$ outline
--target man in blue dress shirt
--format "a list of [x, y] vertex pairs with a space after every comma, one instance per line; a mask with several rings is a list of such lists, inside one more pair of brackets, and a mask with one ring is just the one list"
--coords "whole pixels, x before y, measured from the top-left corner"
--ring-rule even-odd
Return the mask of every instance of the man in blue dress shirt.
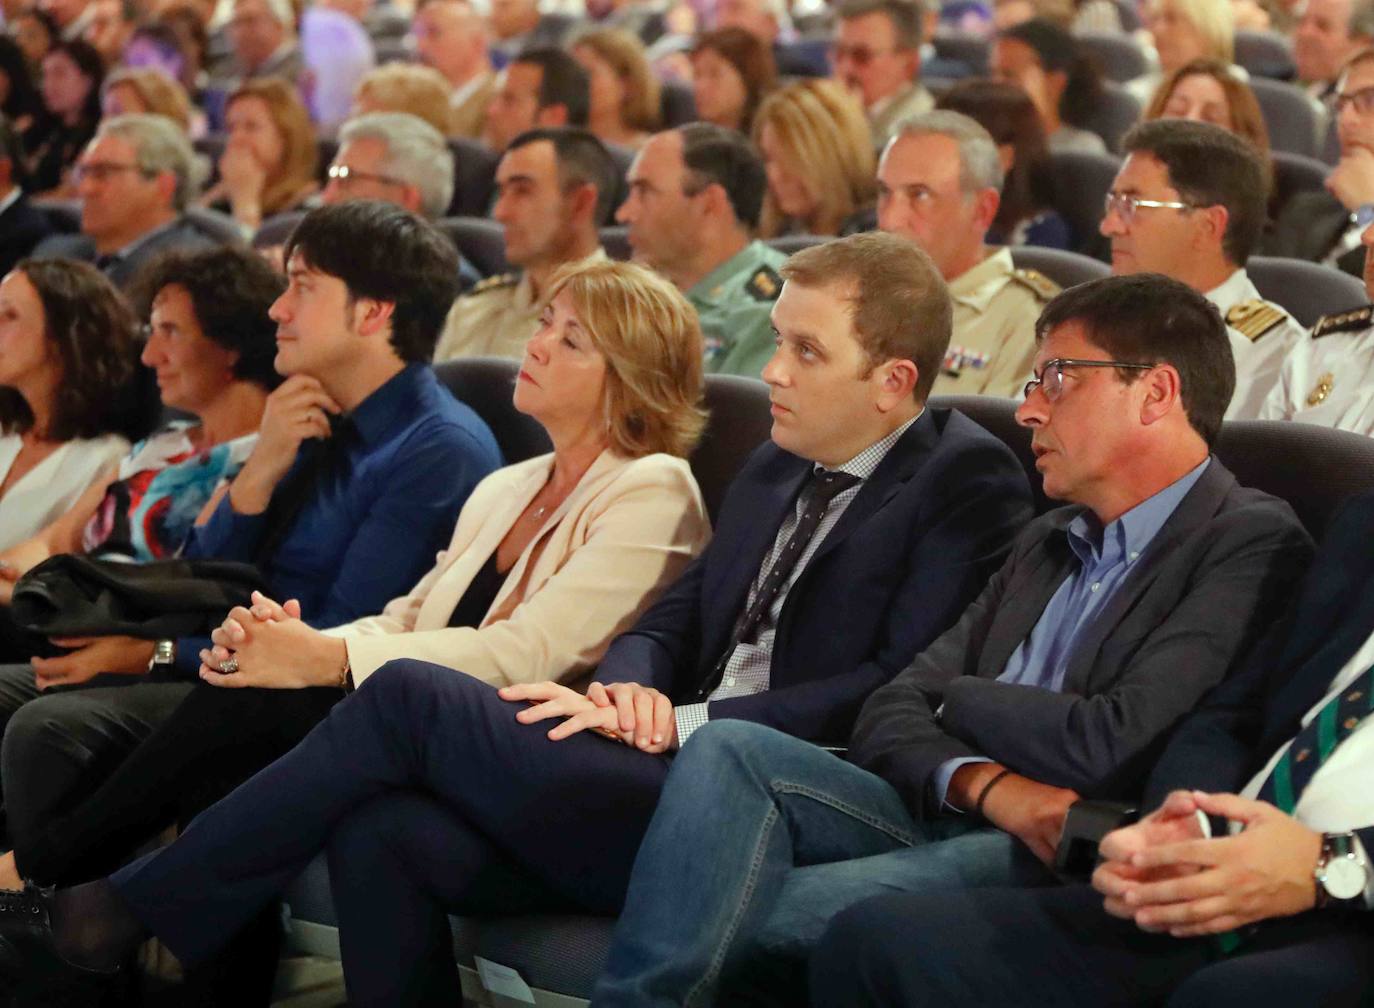
[[[278, 326], [276, 369], [287, 378], [269, 399], [253, 454], [185, 547], [185, 556], [256, 562], [275, 597], [299, 599], [303, 617], [316, 626], [336, 626], [375, 612], [416, 583], [448, 540], [458, 512], [475, 484], [500, 465], [500, 452], [487, 425], [439, 384], [427, 363], [457, 284], [457, 255], [449, 242], [419, 218], [393, 205], [355, 200], [309, 213], [287, 243], [290, 285], [269, 311]], [[36, 697], [11, 716], [4, 737], [4, 791], [11, 844], [21, 851], [58, 812], [105, 781], [197, 688], [198, 653], [209, 638], [156, 642], [120, 637], [93, 638], [61, 657], [35, 660], [38, 687], [81, 685], [101, 675], [95, 687]], [[341, 688], [292, 691], [249, 698], [269, 691], [215, 691], [203, 685], [192, 701], [208, 708], [200, 733], [181, 747], [218, 745], [213, 774], [201, 774], [207, 790], [190, 801], [210, 801], [301, 735], [343, 695]]]
[[1162, 276], [1143, 275], [1097, 281], [1066, 291], [1048, 305], [1038, 324], [1035, 370], [1017, 419], [1028, 427], [1047, 496], [1071, 503], [1033, 522], [1016, 542], [1010, 558], [960, 620], [866, 702], [855, 725], [848, 761], [758, 724], [715, 720], [697, 730], [675, 761], [640, 852], [610, 958], [592, 1004], [649, 1006], [736, 1003], [744, 987], [754, 1001], [796, 1002], [802, 960], [832, 915], [872, 894], [970, 886], [1046, 884], [1065, 814], [1077, 799], [1134, 797], [1168, 729], [1220, 680], [1276, 610], [1311, 557], [1311, 542], [1286, 504], [1239, 485], [1210, 452], [1235, 383], [1228, 338], [1219, 314], [1200, 295]]

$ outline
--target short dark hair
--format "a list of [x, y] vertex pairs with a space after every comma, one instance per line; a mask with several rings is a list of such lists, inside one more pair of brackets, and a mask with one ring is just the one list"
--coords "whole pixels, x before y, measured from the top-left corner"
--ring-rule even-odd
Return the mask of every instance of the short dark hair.
[[885, 14], [893, 26], [897, 48], [903, 50], [919, 49], [923, 41], [923, 6], [914, 0], [845, 0], [836, 7], [836, 20], [847, 20], [875, 13]]
[[394, 204], [373, 200], [351, 200], [309, 211], [285, 242], [284, 262], [298, 252], [309, 267], [344, 281], [351, 298], [364, 297], [395, 304], [391, 320], [391, 343], [398, 357], [405, 362], [430, 361], [441, 329], [459, 288], [459, 259], [455, 246], [429, 223]]
[[724, 189], [737, 219], [751, 231], [757, 227], [767, 186], [767, 181], [763, 162], [757, 150], [747, 137], [737, 131], [709, 123], [697, 122], [677, 128], [682, 140], [682, 157], [688, 173], [687, 185], [697, 192], [712, 184], [718, 184]]
[[607, 219], [620, 187], [620, 172], [604, 143], [588, 130], [578, 127], [543, 127], [526, 131], [515, 137], [507, 147], [508, 152], [527, 145], [546, 140], [554, 146], [560, 179], [565, 189], [574, 185], [591, 184], [598, 193], [593, 224], [598, 225]]
[[[91, 264], [67, 259], [28, 259], [20, 261], [13, 270], [24, 275], [34, 288], [43, 308], [45, 337], [61, 362], [62, 374], [58, 384], [48, 429], [41, 434], [50, 439], [61, 441], [118, 433], [134, 440], [146, 434], [150, 417], [146, 411], [130, 410], [127, 395], [136, 392], [138, 369], [138, 325], [132, 310], [113, 284]], [[29, 431], [35, 419], [29, 405], [16, 389], [0, 387], [0, 429], [7, 433]]]
[[1043, 18], [1035, 18], [1000, 31], [997, 37], [1019, 41], [1032, 50], [1046, 73], [1062, 72], [1067, 80], [1057, 108], [1063, 120], [1079, 128], [1087, 128], [1103, 104], [1103, 86], [1101, 72], [1095, 59], [1083, 50], [1073, 36], [1062, 27]]
[[38, 115], [42, 110], [42, 101], [22, 51], [9, 35], [0, 35], [0, 73], [9, 83], [9, 88], [0, 106], [0, 112], [11, 119], [18, 119]]
[[568, 52], [552, 47], [539, 47], [520, 52], [512, 62], [530, 64], [540, 67], [541, 77], [537, 101], [540, 109], [559, 104], [566, 108], [568, 126], [587, 127], [590, 108], [589, 79], [585, 70]]
[[1257, 245], [1265, 222], [1270, 183], [1268, 168], [1254, 146], [1222, 127], [1207, 123], [1171, 118], [1141, 122], [1128, 133], [1123, 143], [1124, 152], [1149, 154], [1165, 165], [1171, 186], [1177, 190], [1182, 200], [1200, 207], [1223, 205], [1229, 216], [1222, 244], [1224, 254], [1234, 264], [1243, 267]]
[[195, 251], [172, 250], [153, 260], [136, 275], [130, 296], [141, 317], [149, 317], [155, 297], [169, 285], [183, 288], [190, 298], [195, 316], [205, 338], [238, 355], [233, 371], [234, 377], [255, 383], [270, 392], [282, 381], [273, 366], [276, 350], [276, 324], [268, 316], [268, 310], [285, 288], [285, 279], [252, 249], [225, 245]]
[[[1235, 366], [1228, 331], [1217, 308], [1203, 296], [1181, 282], [1159, 274], [1143, 273], [1101, 278], [1066, 289], [1046, 304], [1036, 324], [1036, 340], [1041, 341], [1055, 328], [1073, 321], [1084, 327], [1087, 337], [1113, 359], [1123, 362], [1172, 365], [1179, 373], [1181, 398], [1190, 424], [1210, 447], [1214, 444], [1235, 388]], [[1129, 385], [1143, 373], [1132, 369], [1117, 369], [1118, 379]]]

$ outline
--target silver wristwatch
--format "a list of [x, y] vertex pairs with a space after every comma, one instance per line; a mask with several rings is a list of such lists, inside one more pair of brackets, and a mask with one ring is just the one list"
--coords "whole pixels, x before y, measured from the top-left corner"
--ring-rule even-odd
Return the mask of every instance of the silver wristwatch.
[[1322, 907], [1354, 900], [1362, 896], [1368, 883], [1368, 867], [1359, 855], [1353, 832], [1323, 834], [1321, 853], [1314, 871], [1317, 891], [1317, 906]]
[[175, 660], [175, 641], [171, 639], [162, 639], [155, 642], [155, 649], [152, 657], [149, 662], [148, 668], [149, 672], [168, 669], [172, 666]]

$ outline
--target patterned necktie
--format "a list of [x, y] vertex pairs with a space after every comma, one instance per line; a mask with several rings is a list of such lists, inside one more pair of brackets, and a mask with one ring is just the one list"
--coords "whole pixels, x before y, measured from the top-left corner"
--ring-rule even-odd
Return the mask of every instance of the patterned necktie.
[[830, 504], [836, 496], [860, 482], [860, 477], [848, 473], [821, 469], [814, 472], [801, 494], [802, 513], [793, 532], [774, 562], [756, 596], [717, 663], [715, 673], [718, 680], [736, 647], [755, 633], [779, 592], [787, 582], [810, 541], [815, 535]]
[[[1320, 767], [1365, 717], [1374, 711], [1374, 667], [1371, 667], [1338, 694], [1330, 699], [1295, 737], [1263, 782], [1256, 796], [1257, 800], [1268, 802], [1291, 816], [1302, 793]], [[1249, 928], [1243, 932], [1229, 931], [1214, 936], [1215, 945], [1224, 954], [1231, 954], [1239, 948]]]
[[1273, 804], [1286, 814], [1292, 814], [1303, 791], [1319, 768], [1337, 747], [1374, 708], [1374, 667], [1371, 667], [1351, 684], [1329, 700], [1298, 734], [1262, 784], [1256, 799]]

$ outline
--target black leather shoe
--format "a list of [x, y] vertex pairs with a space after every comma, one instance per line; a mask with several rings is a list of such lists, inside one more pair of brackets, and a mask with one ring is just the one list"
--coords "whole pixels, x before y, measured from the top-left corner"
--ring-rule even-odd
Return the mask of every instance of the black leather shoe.
[[87, 969], [68, 962], [56, 950], [52, 931], [50, 909], [53, 890], [26, 884], [24, 891], [0, 890], [0, 990], [13, 994], [22, 987], [48, 991], [62, 996], [63, 1003], [79, 1004], [85, 997], [96, 998], [118, 975], [118, 971], [104, 972]]

